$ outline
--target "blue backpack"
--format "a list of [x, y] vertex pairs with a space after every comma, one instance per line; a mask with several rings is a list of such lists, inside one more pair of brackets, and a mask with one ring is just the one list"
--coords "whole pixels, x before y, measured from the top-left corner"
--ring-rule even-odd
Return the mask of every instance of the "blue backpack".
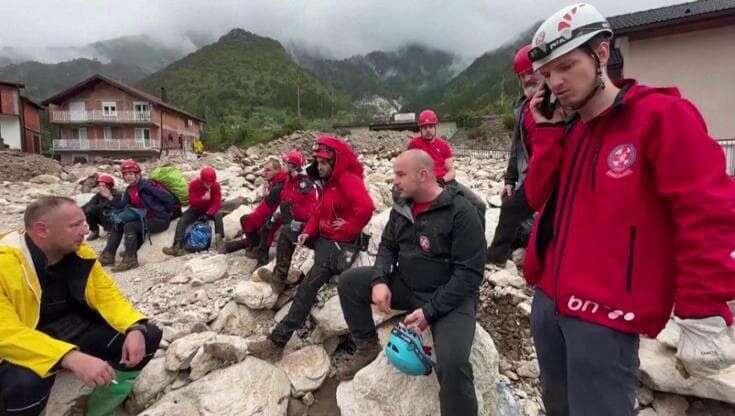
[[212, 238], [212, 230], [207, 222], [198, 221], [188, 227], [185, 234], [184, 247], [188, 252], [195, 252], [207, 250], [210, 246]]

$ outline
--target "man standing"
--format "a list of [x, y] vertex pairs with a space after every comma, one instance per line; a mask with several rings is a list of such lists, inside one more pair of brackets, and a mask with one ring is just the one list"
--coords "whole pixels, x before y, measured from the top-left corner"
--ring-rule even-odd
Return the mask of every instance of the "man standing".
[[67, 369], [87, 385], [96, 387], [88, 402], [86, 415], [110, 415], [132, 390], [135, 379], [157, 349], [163, 333], [132, 306], [97, 260], [95, 252], [83, 242], [88, 230], [83, 212], [72, 199], [61, 197], [42, 197], [28, 206], [24, 214], [25, 232], [15, 232], [5, 235], [0, 242], [0, 405], [0, 413], [15, 416], [38, 416], [45, 407], [58, 369]]
[[302, 153], [297, 150], [291, 150], [283, 154], [282, 160], [288, 170], [288, 178], [281, 192], [280, 213], [279, 221], [283, 224], [276, 246], [276, 263], [273, 272], [265, 268], [258, 269], [259, 277], [263, 280], [279, 284], [285, 284], [298, 237], [318, 206], [318, 191], [316, 185], [303, 170], [305, 159]]
[[[534, 227], [524, 265], [525, 279], [536, 287], [531, 314], [531, 326], [540, 367], [543, 398], [547, 415], [633, 415], [638, 381], [638, 334], [655, 337], [669, 320], [672, 310], [682, 331], [677, 354], [689, 374], [715, 373], [735, 361], [731, 312], [726, 302], [735, 298], [735, 183], [726, 175], [723, 151], [707, 133], [706, 124], [694, 105], [680, 96], [676, 88], [650, 88], [628, 79], [614, 85], [606, 74], [612, 32], [606, 19], [590, 4], [577, 4], [560, 10], [541, 25], [534, 38], [530, 57], [561, 105], [548, 119], [539, 110], [545, 92], [541, 88], [531, 101], [532, 114], [538, 124], [533, 138], [534, 150], [524, 188], [530, 206], [542, 212]], [[563, 111], [577, 113], [565, 124]]]
[[435, 168], [429, 155], [421, 150], [408, 150], [394, 160], [394, 184], [401, 197], [394, 205], [384, 231], [374, 267], [360, 267], [341, 273], [338, 287], [341, 306], [357, 349], [350, 361], [340, 370], [339, 377], [344, 380], [350, 379], [362, 368], [374, 360], [381, 350], [372, 316], [370, 304], [374, 304], [381, 310], [389, 314], [391, 308], [411, 311], [403, 322], [420, 333], [431, 326], [437, 361], [436, 371], [440, 386], [441, 415], [476, 415], [478, 410], [474, 387], [473, 371], [469, 359], [474, 337], [479, 286], [482, 280], [485, 260], [485, 238], [475, 208], [455, 190], [439, 187], [434, 174]]
[[210, 166], [203, 166], [200, 171], [200, 176], [189, 183], [188, 192], [190, 206], [182, 215], [177, 225], [172, 247], [163, 247], [162, 253], [173, 256], [181, 256], [187, 254], [184, 245], [185, 234], [188, 227], [199, 220], [214, 221], [215, 231], [213, 246], [214, 250], [220, 253], [224, 253], [224, 238], [223, 215], [221, 211], [221, 188], [214, 168]]
[[421, 112], [418, 119], [418, 125], [420, 129], [420, 135], [415, 137], [409, 142], [408, 149], [419, 149], [424, 151], [429, 154], [434, 162], [435, 170], [435, 175], [440, 185], [455, 189], [476, 207], [477, 211], [481, 218], [481, 222], [484, 229], [486, 205], [474, 192], [456, 180], [456, 172], [454, 166], [454, 162], [452, 149], [447, 141], [437, 136], [437, 125], [439, 121], [435, 112], [429, 109]]
[[491, 244], [488, 249], [487, 262], [503, 267], [510, 258], [522, 224], [532, 218], [533, 210], [528, 206], [523, 188], [523, 184], [532, 152], [532, 135], [535, 128], [535, 122], [529, 108], [529, 102], [543, 81], [543, 77], [532, 69], [532, 64], [528, 54], [531, 49], [531, 45], [526, 45], [517, 51], [513, 61], [513, 69], [517, 76], [523, 89], [523, 96], [518, 99], [514, 108], [515, 126], [510, 151], [510, 156], [505, 178], [505, 185], [501, 198], [503, 202], [500, 213], [499, 221]]
[[368, 224], [374, 209], [373, 203], [363, 181], [363, 168], [350, 146], [340, 139], [322, 134], [318, 139], [314, 149], [315, 165], [324, 184], [323, 195], [318, 207], [307, 223], [302, 234], [298, 236], [298, 244], [307, 244], [315, 250], [314, 265], [300, 284], [287, 316], [280, 322], [262, 345], [254, 345], [252, 353], [258, 357], [269, 360], [277, 360], [281, 355], [284, 347], [294, 332], [302, 327], [315, 303], [318, 291], [332, 276], [337, 275], [351, 266], [359, 251], [358, 240], [364, 227]]

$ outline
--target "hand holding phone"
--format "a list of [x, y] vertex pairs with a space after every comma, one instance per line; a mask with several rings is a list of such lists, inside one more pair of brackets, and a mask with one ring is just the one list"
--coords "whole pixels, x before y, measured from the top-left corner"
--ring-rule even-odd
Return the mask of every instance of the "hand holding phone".
[[565, 114], [557, 99], [546, 84], [543, 82], [535, 94], [531, 99], [530, 105], [531, 111], [535, 121], [538, 123], [556, 123], [564, 120]]

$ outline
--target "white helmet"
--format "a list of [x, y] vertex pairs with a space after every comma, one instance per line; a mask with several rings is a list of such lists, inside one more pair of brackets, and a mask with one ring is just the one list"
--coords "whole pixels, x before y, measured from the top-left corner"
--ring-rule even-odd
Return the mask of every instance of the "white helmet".
[[543, 22], [535, 34], [532, 43], [532, 48], [529, 54], [533, 63], [533, 71], [537, 70], [542, 66], [583, 45], [598, 34], [605, 33], [612, 37], [612, 32], [609, 23], [595, 7], [588, 4], [581, 3], [563, 8]]

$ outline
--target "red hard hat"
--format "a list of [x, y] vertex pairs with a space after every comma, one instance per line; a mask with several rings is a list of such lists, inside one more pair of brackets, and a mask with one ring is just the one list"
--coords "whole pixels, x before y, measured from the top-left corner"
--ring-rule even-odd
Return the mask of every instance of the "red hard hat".
[[141, 169], [139, 165], [136, 161], [135, 161], [131, 159], [127, 160], [123, 160], [120, 167], [123, 174], [131, 172], [136, 173], [140, 173]]
[[108, 175], [102, 174], [100, 175], [99, 175], [97, 179], [97, 184], [102, 183], [109, 187], [110, 188], [114, 188], [115, 184], [114, 178]]
[[205, 183], [209, 185], [213, 185], [217, 179], [216, 171], [213, 167], [209, 166], [203, 166], [200, 171], [200, 179]]
[[305, 163], [305, 159], [302, 153], [297, 150], [293, 149], [286, 152], [282, 155], [282, 158], [286, 164], [294, 164], [297, 168], [301, 168]]
[[435, 112], [428, 109], [421, 112], [418, 119], [418, 127], [422, 127], [426, 125], [436, 125], [439, 121], [437, 116]]
[[533, 71], [532, 64], [529, 54], [532, 48], [530, 44], [524, 46], [517, 51], [513, 60], [513, 69], [516, 74], [520, 76], [527, 74]]

